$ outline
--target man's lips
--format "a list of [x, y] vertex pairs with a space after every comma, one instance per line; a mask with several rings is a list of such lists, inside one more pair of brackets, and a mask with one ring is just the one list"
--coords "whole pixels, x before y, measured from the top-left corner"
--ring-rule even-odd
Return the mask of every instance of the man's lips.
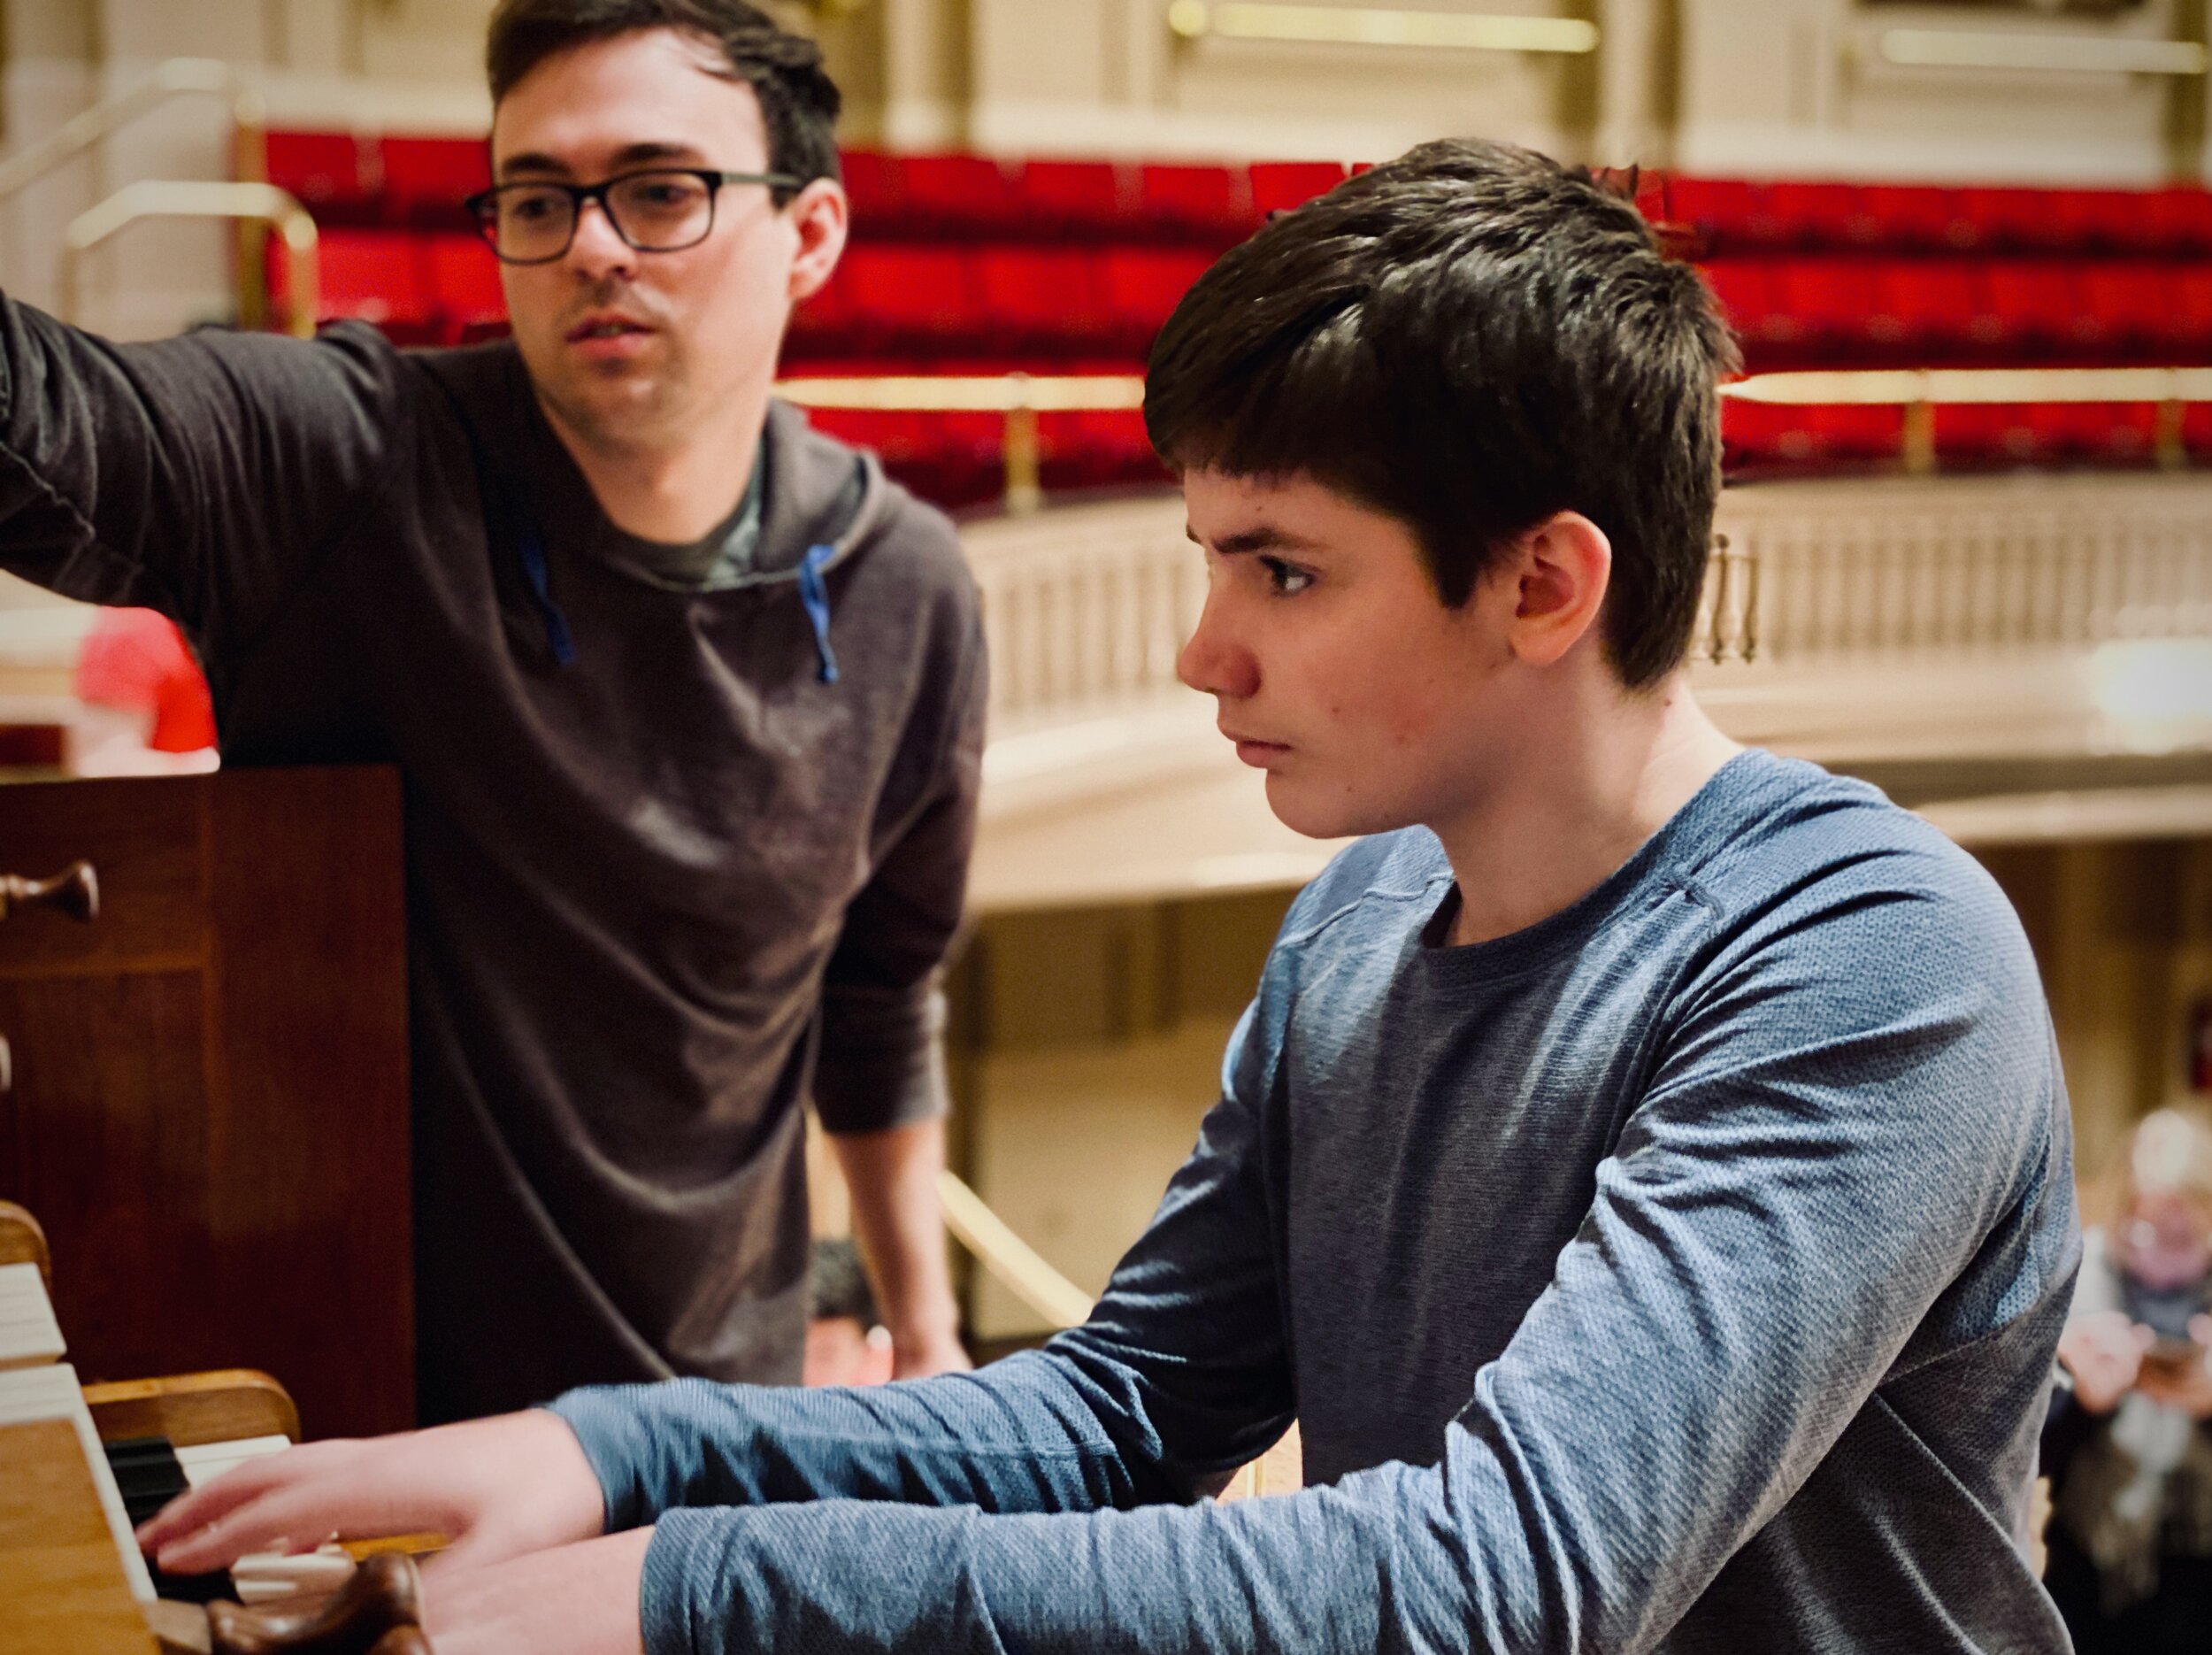
[[595, 340], [619, 338], [652, 332], [649, 326], [631, 317], [611, 312], [598, 312], [585, 317], [565, 335], [568, 343], [578, 343]]

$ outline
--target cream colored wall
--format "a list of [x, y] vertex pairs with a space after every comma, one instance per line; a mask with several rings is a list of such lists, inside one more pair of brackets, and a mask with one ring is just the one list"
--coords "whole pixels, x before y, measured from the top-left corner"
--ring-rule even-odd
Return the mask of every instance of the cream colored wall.
[[2205, 78], [2173, 80], [2151, 75], [1896, 66], [1881, 61], [1877, 47], [1883, 30], [1905, 27], [2073, 36], [2202, 39], [2203, 11], [2191, 0], [2151, 0], [2116, 19], [2047, 18], [1940, 5], [1869, 7], [1851, 0], [1681, 0], [1678, 163], [1685, 170], [1728, 174], [2152, 182], [2173, 171], [2202, 171], [2201, 138], [2185, 157], [2171, 153], [2179, 99], [2204, 107]]

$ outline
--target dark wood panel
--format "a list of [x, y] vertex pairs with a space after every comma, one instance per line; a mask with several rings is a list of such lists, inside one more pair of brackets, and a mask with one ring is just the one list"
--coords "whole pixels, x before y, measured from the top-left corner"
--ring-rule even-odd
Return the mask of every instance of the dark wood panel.
[[0, 872], [45, 878], [81, 858], [93, 861], [102, 892], [100, 917], [87, 925], [54, 912], [33, 908], [14, 912], [0, 928], [0, 976], [79, 969], [173, 968], [204, 958], [209, 921], [204, 872], [203, 818], [212, 777], [37, 783], [0, 786]]
[[212, 1274], [202, 986], [199, 973], [0, 981], [0, 1027], [14, 1050], [14, 1088], [0, 1105], [7, 1123], [0, 1188], [37, 1216], [50, 1237], [53, 1296], [72, 1358], [87, 1381], [222, 1365], [223, 1319], [209, 1312], [225, 1288]]
[[[262, 1277], [253, 1332], [225, 1360], [271, 1371], [291, 1390], [310, 1436], [357, 1435], [412, 1424], [412, 1256], [401, 808], [396, 773], [385, 768], [347, 768], [225, 772], [212, 795], [210, 883], [219, 948], [213, 1057], [222, 1082], [211, 1122], [210, 1177], [226, 1193], [215, 1238], [217, 1273], [234, 1281], [258, 1268]], [[294, 1257], [295, 1267], [270, 1274], [265, 1258], [279, 1244]]]

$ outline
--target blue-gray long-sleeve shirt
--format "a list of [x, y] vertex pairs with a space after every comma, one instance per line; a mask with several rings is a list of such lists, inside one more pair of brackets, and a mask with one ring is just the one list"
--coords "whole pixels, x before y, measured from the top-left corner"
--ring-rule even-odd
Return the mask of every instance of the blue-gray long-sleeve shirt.
[[[2024, 1558], [2033, 1451], [2078, 1251], [2064, 1096], [2034, 964], [2003, 897], [1962, 853], [1868, 788], [1755, 751], [1737, 758], [1616, 874], [1563, 912], [1493, 943], [1445, 947], [1453, 874], [1433, 837], [1413, 830], [1352, 847], [1296, 901], [1232, 1047], [1198, 1145], [1086, 1327], [977, 1374], [865, 1391], [797, 1392], [695, 1383], [572, 1393], [559, 1403], [603, 1482], [610, 1528], [659, 1520], [646, 1564], [642, 1617], [651, 1655], [681, 1651], [2064, 1651], [2066, 1636]], [[1310, 1488], [1280, 1500], [1192, 1504], [1299, 1419]]]

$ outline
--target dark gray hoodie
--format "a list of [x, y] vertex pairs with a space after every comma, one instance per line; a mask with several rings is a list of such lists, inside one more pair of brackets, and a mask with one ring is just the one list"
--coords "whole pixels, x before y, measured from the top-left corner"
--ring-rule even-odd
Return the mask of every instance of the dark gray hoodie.
[[405, 778], [421, 1413], [430, 1420], [528, 1405], [572, 1384], [690, 1374], [776, 1382], [797, 1378], [807, 1244], [801, 1104], [810, 1093], [832, 1131], [879, 1129], [941, 1110], [934, 976], [958, 917], [974, 818], [986, 681], [977, 598], [949, 523], [780, 404], [768, 420], [762, 533], [746, 577], [722, 590], [672, 590], [613, 557], [619, 537], [543, 418], [511, 346], [402, 354], [368, 328], [338, 327], [313, 343], [214, 332], [114, 347], [0, 298], [0, 565], [73, 597], [159, 608], [185, 627], [207, 666], [227, 764], [396, 761]]

